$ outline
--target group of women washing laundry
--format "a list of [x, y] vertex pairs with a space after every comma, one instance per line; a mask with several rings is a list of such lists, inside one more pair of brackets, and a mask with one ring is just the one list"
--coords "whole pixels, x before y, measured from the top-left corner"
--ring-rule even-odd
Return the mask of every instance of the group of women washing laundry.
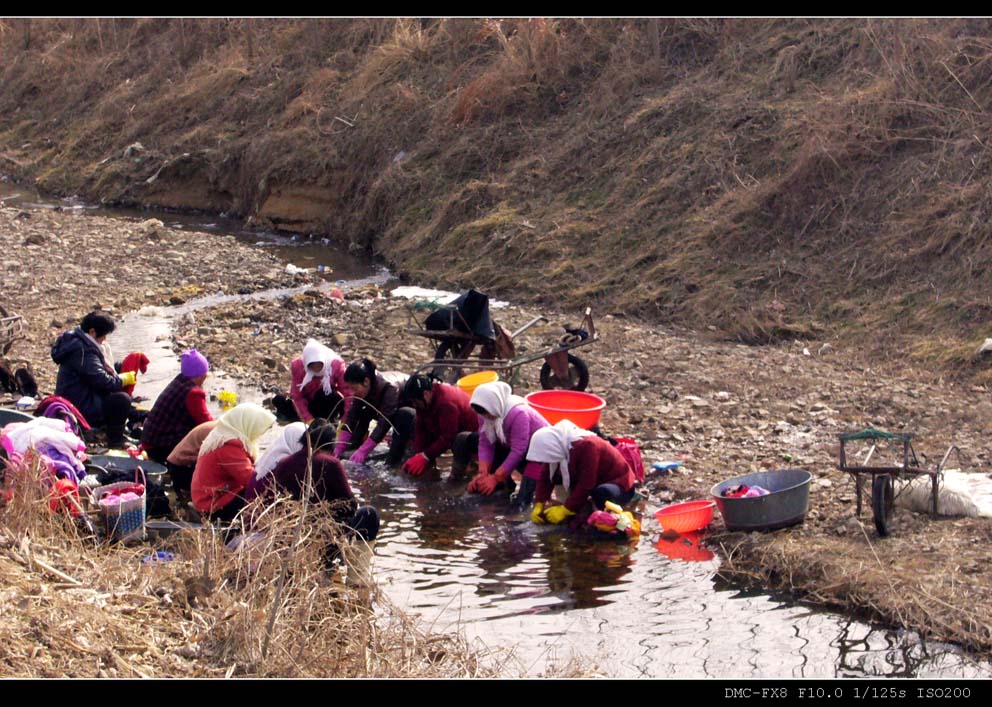
[[[501, 494], [524, 509], [533, 504], [529, 517], [536, 523], [560, 523], [604, 507], [608, 501], [623, 506], [635, 498], [635, 474], [626, 460], [607, 439], [564, 420], [552, 426], [505, 382], [483, 383], [470, 395], [458, 387], [418, 374], [407, 377], [384, 376], [367, 357], [349, 364], [332, 350], [311, 338], [290, 366], [291, 380], [288, 395], [277, 395], [272, 402], [280, 417], [291, 421], [264, 452], [257, 447], [264, 434], [276, 423], [277, 415], [252, 402], [235, 406], [214, 420], [207, 409], [203, 384], [209, 373], [209, 361], [194, 348], [181, 354], [180, 372], [159, 396], [144, 421], [140, 444], [152, 459], [166, 464], [179, 500], [188, 498], [203, 517], [230, 522], [255, 498], [272, 498], [280, 492], [301, 499], [310, 466], [312, 501], [334, 503], [336, 519], [369, 541], [375, 538], [379, 522], [375, 509], [358, 505], [342, 460], [364, 465], [375, 459], [417, 478], [435, 468], [439, 457], [451, 451], [450, 482], [464, 481], [474, 467], [466, 491], [487, 496]], [[109, 317], [93, 321], [94, 312], [76, 329], [62, 335], [53, 349], [53, 357], [60, 365], [56, 394], [73, 402], [116, 436], [121, 410], [127, 410], [123, 389], [134, 378], [114, 372], [120, 366], [107, 361], [103, 341], [114, 326]], [[565, 488], [564, 500], [551, 501], [555, 485]], [[63, 353], [69, 343], [75, 347], [72, 355]], [[389, 451], [375, 452], [385, 442]]]

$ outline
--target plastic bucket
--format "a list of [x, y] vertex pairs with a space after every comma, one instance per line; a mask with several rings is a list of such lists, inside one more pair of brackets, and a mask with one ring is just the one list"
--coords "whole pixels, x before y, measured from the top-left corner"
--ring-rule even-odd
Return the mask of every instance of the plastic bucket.
[[[711, 494], [719, 509], [728, 531], [760, 531], [777, 529], [803, 523], [809, 504], [809, 487], [812, 476], [808, 471], [800, 469], [788, 469], [759, 472], [736, 477], [716, 484], [711, 490]], [[747, 498], [727, 498], [722, 496], [723, 491], [741, 484], [760, 487], [769, 491], [769, 495]]]
[[499, 381], [499, 374], [495, 371], [481, 371], [460, 378], [457, 382], [458, 387], [471, 397], [475, 389], [480, 385]]
[[591, 429], [597, 425], [603, 410], [606, 406], [606, 401], [599, 396], [583, 392], [568, 390], [544, 390], [530, 393], [525, 398], [529, 405], [543, 416], [552, 426], [563, 419], [568, 419], [576, 425], [586, 429]]

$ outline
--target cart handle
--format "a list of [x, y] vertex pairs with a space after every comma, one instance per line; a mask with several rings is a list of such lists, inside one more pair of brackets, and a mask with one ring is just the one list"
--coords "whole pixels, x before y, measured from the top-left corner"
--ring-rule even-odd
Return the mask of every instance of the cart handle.
[[549, 322], [548, 318], [542, 315], [538, 315], [518, 329], [513, 332], [509, 335], [512, 340], [525, 331], [540, 322]]

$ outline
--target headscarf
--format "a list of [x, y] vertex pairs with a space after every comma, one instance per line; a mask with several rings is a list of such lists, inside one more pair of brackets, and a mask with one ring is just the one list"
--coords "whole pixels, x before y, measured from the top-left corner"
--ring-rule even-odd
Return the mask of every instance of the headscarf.
[[258, 458], [257, 441], [261, 436], [275, 421], [275, 415], [255, 403], [244, 403], [235, 407], [220, 417], [216, 426], [204, 440], [198, 455], [200, 457], [234, 439], [239, 440], [252, 459]]
[[494, 443], [498, 439], [502, 445], [507, 446], [507, 442], [503, 425], [506, 416], [513, 408], [526, 402], [522, 397], [512, 394], [512, 387], [503, 381], [480, 384], [473, 392], [470, 403], [483, 408], [489, 413], [496, 416], [495, 421], [483, 417], [483, 431], [490, 443]]
[[582, 437], [593, 435], [590, 431], [580, 428], [570, 421], [563, 419], [554, 425], [537, 430], [532, 436], [526, 459], [530, 461], [549, 464], [552, 478], [556, 468], [561, 471], [563, 483], [566, 489], [571, 488], [568, 465], [571, 447], [574, 442]]
[[[343, 360], [336, 352], [315, 340], [310, 338], [303, 350], [302, 357], [305, 375], [303, 381], [299, 386], [300, 390], [304, 389], [315, 377], [320, 376], [322, 380], [322, 387], [325, 394], [330, 395], [332, 391], [332, 363], [336, 360]], [[322, 371], [318, 375], [309, 370], [309, 364], [320, 361], [324, 364]]]
[[294, 422], [283, 428], [282, 433], [275, 441], [262, 455], [255, 464], [255, 481], [262, 481], [282, 459], [300, 450], [303, 446], [301, 439], [307, 428], [306, 424], [302, 422]]

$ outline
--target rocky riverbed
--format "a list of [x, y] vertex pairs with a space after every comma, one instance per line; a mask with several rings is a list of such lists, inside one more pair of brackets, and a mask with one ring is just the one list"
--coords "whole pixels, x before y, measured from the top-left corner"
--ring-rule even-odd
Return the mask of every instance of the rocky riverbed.
[[[934, 519], [897, 508], [891, 538], [878, 539], [868, 510], [856, 520], [854, 483], [837, 469], [837, 434], [869, 426], [916, 434], [914, 445], [932, 467], [950, 443], [960, 446], [964, 471], [989, 474], [992, 448], [986, 434], [992, 413], [988, 390], [933, 379], [931, 373], [901, 366], [898, 357], [872, 361], [842, 342], [796, 342], [781, 346], [753, 347], [711, 340], [708, 334], [680, 331], [614, 316], [596, 318], [601, 341], [579, 352], [589, 365], [592, 391], [609, 401], [601, 424], [607, 433], [638, 438], [648, 467], [657, 460], [681, 460], [684, 465], [667, 475], [647, 470], [652, 509], [671, 500], [708, 497], [712, 485], [731, 476], [771, 468], [804, 468], [812, 472], [810, 511], [803, 526], [768, 534], [726, 533], [717, 515], [707, 542], [726, 557], [722, 573], [770, 589], [788, 589], [815, 602], [840, 607], [984, 651], [992, 648], [992, 566], [987, 550], [992, 524], [982, 519]], [[53, 389], [55, 370], [46, 350], [56, 334], [98, 304], [118, 315], [149, 303], [162, 305], [220, 290], [230, 293], [301, 284], [307, 275], [288, 275], [275, 257], [225, 236], [172, 231], [153, 222], [143, 224], [72, 213], [0, 209], [0, 239], [4, 243], [5, 307], [24, 316], [26, 332], [7, 358], [29, 360], [44, 390]], [[288, 385], [288, 364], [310, 336], [325, 341], [349, 360], [368, 355], [384, 369], [409, 371], [432, 358], [427, 341], [406, 332], [412, 325], [406, 302], [368, 286], [348, 293], [343, 302], [315, 290], [272, 301], [253, 301], [198, 310], [181, 318], [175, 336], [176, 350], [195, 344], [216, 365], [269, 391]], [[533, 350], [580, 321], [579, 307], [562, 312], [512, 306], [494, 311], [494, 318], [510, 331], [541, 313], [554, 324], [534, 328], [518, 341], [518, 350]], [[537, 362], [522, 368], [517, 392], [539, 389]], [[651, 520], [647, 532], [659, 532]]]

